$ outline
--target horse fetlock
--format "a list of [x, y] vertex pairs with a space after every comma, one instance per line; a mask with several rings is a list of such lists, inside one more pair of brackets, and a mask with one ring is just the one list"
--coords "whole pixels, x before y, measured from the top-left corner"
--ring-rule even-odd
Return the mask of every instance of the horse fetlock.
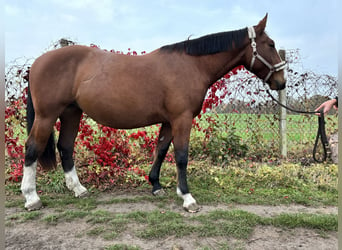
[[194, 199], [190, 193], [189, 193], [182, 196], [183, 200], [184, 200], [183, 207], [187, 212], [194, 213], [199, 211], [200, 209], [200, 208], [197, 204], [195, 199]]
[[65, 175], [66, 185], [69, 190], [74, 192], [76, 198], [77, 197], [83, 197], [87, 195], [88, 193], [87, 189], [79, 182], [79, 179], [76, 172], [75, 168], [74, 166], [71, 170], [71, 171], [65, 173]]
[[82, 185], [80, 183], [77, 177], [77, 180], [74, 179], [69, 176], [66, 176], [66, 185], [69, 190], [74, 192], [76, 198], [77, 197], [82, 197], [87, 195], [88, 193], [87, 189]]
[[183, 204], [183, 208], [188, 212], [193, 213], [199, 212], [200, 211], [200, 207], [197, 204], [196, 200], [192, 197], [191, 193], [183, 194], [179, 188], [177, 186], [177, 195], [180, 197], [184, 200]]
[[31, 187], [25, 188], [27, 187], [22, 187], [21, 189], [22, 193], [25, 198], [26, 202], [25, 203], [25, 208], [29, 211], [31, 211], [39, 209], [42, 207], [42, 203], [37, 193], [35, 188]]

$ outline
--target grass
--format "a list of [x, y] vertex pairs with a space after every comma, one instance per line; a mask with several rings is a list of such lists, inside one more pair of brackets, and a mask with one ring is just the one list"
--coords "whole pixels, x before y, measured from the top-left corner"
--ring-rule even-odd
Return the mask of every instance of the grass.
[[337, 231], [338, 227], [338, 220], [337, 216], [329, 214], [330, 215], [310, 214], [298, 213], [300, 214], [282, 214], [276, 217], [272, 218], [265, 218], [261, 221], [266, 225], [270, 225], [278, 227], [293, 228], [304, 227], [302, 228], [317, 229], [323, 231]]
[[42, 217], [41, 211], [20, 213], [5, 219], [22, 223], [28, 220], [39, 220], [51, 225], [56, 225], [64, 221], [77, 223], [76, 220], [84, 218], [90, 226], [85, 235], [101, 237], [108, 240], [117, 238], [122, 233], [129, 229], [137, 238], [147, 239], [166, 238], [172, 236], [177, 238], [191, 235], [198, 237], [215, 237], [219, 236], [228, 237], [232, 237], [238, 239], [247, 239], [257, 225], [266, 225], [290, 229], [299, 227], [318, 230], [324, 232], [333, 231], [337, 231], [337, 215], [309, 214], [302, 213], [298, 214], [281, 214], [277, 216], [265, 218], [245, 211], [235, 209], [231, 210], [216, 210], [203, 215], [201, 213], [191, 216], [171, 211], [158, 209], [149, 212], [143, 211], [135, 211], [127, 213], [118, 213], [94, 209], [94, 211], [90, 211], [79, 210], [53, 214]]
[[22, 212], [15, 214], [12, 215], [8, 217], [7, 221], [8, 223], [12, 222], [23, 223], [31, 220], [35, 220], [41, 217], [42, 213], [41, 211], [34, 211], [30, 212]]
[[[204, 119], [208, 116], [214, 116], [218, 122], [218, 126], [223, 128], [228, 126], [237, 127], [237, 134], [244, 140], [248, 139], [249, 135], [246, 131], [246, 127], [253, 131], [258, 131], [258, 128], [262, 130], [261, 132], [264, 139], [269, 140], [278, 140], [279, 136], [279, 125], [277, 116], [273, 114], [263, 114], [259, 115], [255, 114], [217, 114], [207, 113], [199, 120], [202, 127], [208, 127], [208, 122]], [[300, 143], [304, 141], [311, 141], [315, 138], [317, 130], [317, 116], [291, 115], [287, 115], [287, 134], [292, 143]], [[326, 129], [333, 130], [337, 130], [337, 117], [334, 115], [330, 115], [326, 117]], [[223, 125], [226, 121], [227, 126]], [[266, 131], [265, 128], [269, 128]]]
[[[166, 164], [163, 169], [162, 182], [166, 181], [170, 186], [165, 197], [155, 197], [151, 195], [141, 194], [128, 197], [114, 197], [110, 199], [100, 199], [103, 194], [96, 191], [92, 192], [90, 196], [81, 199], [73, 197], [72, 193], [52, 193], [42, 192], [40, 196], [45, 207], [42, 211], [20, 212], [6, 217], [6, 227], [29, 222], [43, 223], [48, 227], [55, 226], [61, 223], [71, 223], [76, 224], [81, 221], [87, 225], [82, 231], [76, 233], [81, 237], [101, 238], [107, 241], [118, 241], [127, 233], [143, 241], [155, 240], [162, 241], [172, 238], [181, 238], [188, 237], [201, 239], [208, 238], [216, 238], [235, 239], [235, 242], [218, 242], [214, 244], [217, 249], [244, 249], [244, 245], [251, 235], [254, 229], [259, 226], [269, 226], [289, 230], [296, 228], [304, 228], [317, 231], [323, 238], [330, 232], [337, 232], [338, 222], [337, 214], [284, 213], [271, 217], [263, 217], [250, 212], [231, 208], [226, 210], [218, 209], [205, 213], [190, 214], [172, 210], [170, 204], [174, 203], [181, 208], [182, 202], [175, 193], [175, 183], [168, 178], [175, 173], [175, 167], [171, 164]], [[229, 208], [233, 203], [248, 204], [277, 205], [282, 204], [304, 204], [310, 206], [337, 205], [337, 191], [335, 186], [337, 182], [337, 169], [333, 166], [317, 165], [303, 170], [300, 165], [290, 165], [274, 166], [254, 165], [246, 168], [238, 165], [226, 167], [208, 166], [203, 162], [192, 162], [189, 172], [189, 181], [194, 196], [200, 204], [226, 204]], [[105, 208], [113, 204], [135, 204], [141, 202], [145, 204], [153, 203], [154, 209], [146, 211], [138, 209], [127, 212], [112, 211]], [[5, 206], [9, 209], [23, 209], [23, 200], [17, 197], [15, 187], [12, 194], [8, 194]], [[103, 249], [140, 249], [139, 246], [122, 244], [106, 245]], [[199, 245], [200, 249], [210, 249], [214, 246]], [[320, 190], [320, 186], [325, 186], [324, 191]], [[6, 191], [10, 193], [11, 187]], [[41, 189], [46, 189], [42, 184]]]
[[[229, 165], [217, 166], [210, 165], [210, 162], [203, 161], [199, 162], [194, 161], [189, 163], [188, 172], [188, 180], [191, 191], [200, 204], [224, 203], [229, 204], [234, 203], [267, 205], [288, 204], [292, 203], [313, 206], [324, 206], [331, 205], [336, 206], [338, 198], [337, 183], [338, 180], [337, 165], [331, 164], [316, 164], [308, 167], [304, 167], [299, 164], [285, 163], [281, 165], [269, 165], [261, 163], [245, 162], [233, 162]], [[81, 208], [84, 210], [91, 211], [97, 207], [96, 194], [84, 199], [80, 199], [76, 204], [73, 194], [69, 191], [65, 191], [64, 176], [60, 175], [61, 179], [58, 183], [64, 186], [59, 188], [52, 193], [50, 192], [57, 184], [44, 181], [42, 176], [38, 181], [37, 188], [44, 199], [42, 199], [43, 205], [48, 207], [55, 206], [69, 206], [73, 209]], [[161, 182], [168, 192], [170, 197], [176, 201], [178, 205], [181, 205], [181, 201], [175, 193], [175, 187], [177, 183], [176, 176], [176, 169], [175, 164], [165, 163], [161, 172]], [[138, 196], [131, 198], [114, 198], [100, 202], [103, 204], [128, 203], [135, 203], [143, 201], [154, 201], [154, 196]], [[8, 183], [6, 189], [8, 193], [16, 194], [20, 195], [20, 185], [16, 183]], [[14, 199], [6, 202], [6, 207], [13, 207], [22, 206], [22, 199]], [[162, 206], [169, 201], [165, 197], [159, 199], [159, 205]], [[147, 183], [139, 187], [145, 190], [151, 188]], [[150, 166], [140, 166], [148, 173]], [[98, 193], [94, 189], [93, 193]]]
[[[269, 205], [286, 204], [290, 204], [294, 203], [313, 206], [332, 205], [337, 205], [338, 196], [337, 185], [338, 178], [337, 171], [337, 165], [333, 165], [317, 164], [310, 167], [303, 168], [300, 164], [286, 164], [270, 166], [265, 164], [245, 163], [236, 163], [229, 166], [212, 166], [207, 162], [190, 162], [188, 174], [189, 184], [194, 196], [198, 198], [199, 203], [203, 204], [216, 203], [233, 203]], [[173, 188], [176, 184], [176, 172], [174, 164], [166, 164], [162, 170], [162, 184], [166, 183]]]
[[[148, 189], [152, 188], [146, 184], [138, 187], [138, 193], [132, 188], [126, 192], [136, 192], [137, 195], [125, 197], [121, 196], [108, 199], [100, 199], [103, 193], [92, 189], [90, 196], [81, 199], [75, 198], [71, 192], [65, 189], [63, 170], [51, 173], [58, 182], [52, 183], [49, 174], [38, 176], [38, 188], [44, 207], [42, 211], [24, 212], [16, 213], [6, 217], [5, 222], [6, 227], [32, 222], [43, 223], [48, 227], [55, 226], [61, 223], [86, 223], [87, 227], [77, 234], [81, 237], [101, 238], [108, 241], [117, 241], [127, 233], [144, 241], [188, 237], [201, 239], [211, 237], [233, 238], [239, 242], [226, 244], [219, 242], [214, 246], [218, 249], [243, 249], [243, 244], [251, 235], [254, 229], [259, 226], [268, 226], [285, 229], [305, 228], [317, 231], [321, 236], [337, 231], [337, 215], [329, 214], [287, 213], [281, 214], [271, 217], [264, 217], [238, 209], [216, 210], [207, 213], [189, 214], [185, 212], [179, 212], [172, 210], [170, 204], [181, 207], [183, 202], [176, 194], [176, 168], [174, 164], [165, 163], [161, 172], [161, 179], [162, 185], [166, 186], [167, 196], [163, 197], [156, 197], [140, 192], [140, 189]], [[193, 195], [200, 205], [211, 205], [220, 204], [229, 207], [239, 204], [261, 205], [300, 204], [317, 207], [322, 206], [337, 206], [338, 195], [337, 188], [338, 173], [337, 165], [331, 164], [314, 164], [310, 166], [304, 167], [299, 164], [287, 163], [276, 165], [239, 160], [231, 162], [227, 165], [213, 165], [208, 161], [190, 161], [188, 169], [188, 182]], [[7, 183], [6, 190], [7, 195], [5, 205], [6, 209], [15, 209], [23, 212], [24, 199], [19, 195], [21, 187], [17, 184]], [[115, 204], [141, 204], [153, 203], [154, 207], [145, 212], [143, 208], [125, 212], [112, 211], [105, 208]], [[106, 249], [140, 249], [136, 246], [118, 244], [106, 246]], [[141, 166], [147, 173], [151, 166]], [[199, 246], [203, 249], [209, 249], [204, 246]]]
[[123, 244], [116, 244], [114, 245], [108, 246], [103, 249], [108, 250], [139, 250], [140, 248], [136, 246], [131, 246]]
[[[229, 165], [215, 166], [205, 161], [198, 162], [193, 160], [188, 167], [188, 182], [194, 196], [200, 204], [221, 203], [231, 204], [230, 203], [269, 205], [286, 204], [295, 203], [305, 205], [316, 206], [337, 205], [338, 195], [337, 187], [338, 175], [338, 170], [337, 165], [331, 164], [316, 164], [306, 167], [304, 167], [299, 164], [286, 163], [279, 165], [272, 165], [243, 161], [237, 161], [233, 162]], [[67, 206], [71, 205], [72, 208], [79, 208], [90, 211], [97, 207], [96, 194], [85, 199], [80, 199], [76, 204], [73, 194], [69, 191], [65, 191], [64, 176], [60, 174], [61, 178], [58, 182], [62, 187], [57, 188], [52, 194], [51, 191], [57, 184], [44, 181], [42, 176], [37, 183], [37, 189], [44, 198], [42, 201], [44, 206]], [[165, 163], [161, 172], [161, 182], [168, 192], [170, 196], [181, 205], [181, 200], [175, 195], [175, 186], [177, 185], [175, 164]], [[139, 196], [131, 198], [114, 198], [100, 202], [103, 204], [126, 203], [135, 203], [143, 201], [153, 201], [155, 197], [151, 196]], [[17, 183], [8, 183], [6, 189], [8, 193], [16, 194], [20, 194], [20, 185]], [[6, 207], [14, 207], [22, 205], [22, 199], [14, 199], [6, 202]], [[169, 201], [164, 197], [159, 200], [161, 206]], [[139, 187], [145, 190], [151, 188], [147, 183]], [[140, 166], [148, 173], [150, 165]], [[45, 178], [50, 178], [48, 174]]]

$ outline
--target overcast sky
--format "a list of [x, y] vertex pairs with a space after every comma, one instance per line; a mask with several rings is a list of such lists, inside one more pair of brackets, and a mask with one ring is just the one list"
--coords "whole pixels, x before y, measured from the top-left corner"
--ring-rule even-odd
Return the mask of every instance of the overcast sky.
[[284, 1], [266, 0], [237, 0], [233, 1], [225, 0], [78, 0], [34, 0], [30, 1], [14, 0], [5, 0], [5, 62], [8, 63], [17, 58], [36, 58], [55, 42], [63, 37], [73, 40], [80, 44], [89, 45], [93, 43], [105, 49], [113, 49], [127, 52], [128, 47], [139, 52], [144, 51], [149, 52], [164, 45], [187, 39], [190, 35], [194, 38], [211, 33], [233, 30], [255, 25], [268, 13], [268, 21], [266, 30], [270, 37], [275, 40], [277, 48], [294, 49], [299, 49], [304, 69], [337, 76], [338, 27], [337, 23], [338, 11], [338, 0], [288, 0]]

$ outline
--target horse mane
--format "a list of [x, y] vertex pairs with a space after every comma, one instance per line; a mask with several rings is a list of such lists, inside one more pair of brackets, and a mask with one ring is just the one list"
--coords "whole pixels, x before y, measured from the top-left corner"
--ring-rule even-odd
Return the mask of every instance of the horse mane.
[[164, 46], [160, 48], [160, 51], [169, 52], [184, 52], [189, 55], [196, 56], [212, 54], [231, 50], [235, 48], [240, 48], [243, 44], [244, 40], [247, 35], [247, 28], [226, 32], [222, 32], [208, 35], [195, 39], [191, 40], [187, 40], [180, 42]]

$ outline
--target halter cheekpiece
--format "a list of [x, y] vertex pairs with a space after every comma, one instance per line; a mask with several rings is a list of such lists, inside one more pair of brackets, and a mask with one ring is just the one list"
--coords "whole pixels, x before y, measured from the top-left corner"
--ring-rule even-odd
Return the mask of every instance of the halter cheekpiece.
[[251, 71], [253, 67], [256, 59], [258, 59], [268, 67], [270, 71], [263, 81], [266, 83], [273, 73], [284, 69], [288, 66], [287, 65], [286, 61], [281, 61], [280, 63], [273, 65], [272, 65], [257, 52], [256, 43], [255, 41], [256, 35], [254, 27], [252, 26], [253, 27], [248, 27], [248, 34], [249, 38], [251, 41], [251, 46], [253, 50], [253, 55], [251, 60], [250, 69]]

